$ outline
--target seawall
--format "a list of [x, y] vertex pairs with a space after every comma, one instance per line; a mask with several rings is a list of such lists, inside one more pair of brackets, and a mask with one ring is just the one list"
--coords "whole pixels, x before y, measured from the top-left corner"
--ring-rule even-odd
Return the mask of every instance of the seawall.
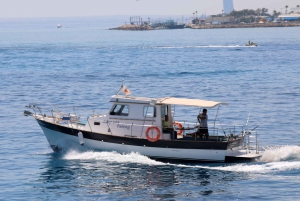
[[136, 31], [149, 30], [153, 30], [155, 29], [150, 26], [146, 25], [132, 25], [128, 24], [130, 25], [123, 25], [119, 27], [113, 28], [109, 28], [109, 30], [125, 30]]

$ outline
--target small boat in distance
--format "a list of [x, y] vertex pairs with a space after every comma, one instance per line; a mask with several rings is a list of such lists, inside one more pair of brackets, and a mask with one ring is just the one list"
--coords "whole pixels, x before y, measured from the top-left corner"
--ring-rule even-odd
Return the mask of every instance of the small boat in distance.
[[165, 23], [165, 27], [168, 29], [182, 29], [186, 26], [185, 25], [184, 23], [175, 22], [174, 20], [167, 20]]
[[[260, 157], [256, 129], [248, 130], [247, 125], [235, 125], [227, 126], [220, 123], [218, 116], [219, 106], [228, 104], [224, 102], [220, 102], [195, 99], [169, 97], [155, 98], [150, 98], [131, 96], [128, 88], [122, 84], [117, 94], [112, 96], [110, 100], [112, 104], [111, 109], [105, 114], [95, 114], [94, 112], [86, 118], [82, 118], [75, 107], [67, 108], [63, 112], [57, 105], [37, 104], [35, 103], [25, 106], [33, 111], [25, 110], [23, 116], [33, 116], [41, 127], [51, 147], [54, 151], [59, 151], [72, 145], [79, 146], [81, 145], [95, 150], [104, 151], [115, 151], [121, 153], [125, 153], [138, 152], [138, 153], [160, 161], [192, 163], [193, 162], [225, 162], [250, 161]], [[208, 128], [210, 133], [205, 139], [198, 135], [200, 127], [196, 117], [194, 122], [187, 121], [189, 115], [184, 112], [178, 114], [178, 109], [184, 107], [196, 107], [202, 110], [205, 108], [217, 108], [216, 114]], [[166, 123], [171, 126], [166, 128]], [[119, 95], [122, 91], [125, 95]]]
[[185, 24], [180, 22], [176, 22], [173, 20], [166, 20], [168, 21], [160, 22], [156, 22], [149, 24], [155, 29], [184, 29], [185, 25]]
[[250, 39], [246, 45], [247, 46], [257, 46], [257, 43], [251, 42], [250, 43]]
[[57, 28], [62, 28], [62, 25], [61, 24], [57, 24]]

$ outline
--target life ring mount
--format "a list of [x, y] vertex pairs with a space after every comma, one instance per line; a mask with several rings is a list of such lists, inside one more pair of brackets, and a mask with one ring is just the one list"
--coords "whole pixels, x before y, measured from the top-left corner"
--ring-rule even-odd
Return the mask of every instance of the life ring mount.
[[176, 126], [175, 129], [180, 131], [177, 132], [177, 135], [181, 135], [183, 131], [182, 129], [183, 127], [181, 123], [177, 122], [173, 122], [173, 125]]
[[[158, 127], [154, 126], [151, 126], [147, 128], [146, 133], [146, 138], [151, 142], [156, 142], [159, 138], [160, 140], [161, 133]], [[156, 131], [156, 137], [153, 136], [153, 130]], [[152, 132], [152, 136], [149, 135], [150, 131], [152, 131], [151, 134]]]

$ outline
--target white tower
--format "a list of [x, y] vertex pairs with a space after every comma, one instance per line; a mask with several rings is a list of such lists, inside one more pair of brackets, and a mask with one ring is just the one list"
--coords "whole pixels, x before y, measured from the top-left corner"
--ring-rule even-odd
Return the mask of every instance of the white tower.
[[223, 0], [223, 9], [225, 14], [228, 14], [233, 11], [234, 7], [233, 9], [233, 0]]

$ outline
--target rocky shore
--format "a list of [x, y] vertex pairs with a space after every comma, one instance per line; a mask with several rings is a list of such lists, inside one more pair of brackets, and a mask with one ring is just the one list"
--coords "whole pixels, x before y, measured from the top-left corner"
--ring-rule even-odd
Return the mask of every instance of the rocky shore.
[[123, 30], [138, 31], [149, 30], [153, 30], [155, 29], [148, 25], [134, 25], [126, 24], [128, 25], [124, 25], [119, 27], [113, 28], [109, 28], [109, 30]]
[[[265, 23], [245, 24], [219, 24], [215, 25], [209, 24], [187, 24], [186, 23], [185, 28], [198, 29], [212, 29], [231, 28], [258, 28], [277, 27], [295, 27], [300, 26], [300, 22], [282, 22], [280, 23]], [[148, 25], [134, 25], [126, 24], [128, 25], [123, 25], [119, 27], [113, 28], [109, 28], [109, 30], [121, 30], [138, 31], [155, 30], [154, 28]]]
[[[300, 26], [300, 22], [282, 22], [280, 23], [265, 23], [259, 24], [261, 23], [249, 24], [213, 24], [215, 25], [209, 24], [187, 24], [186, 23], [185, 28], [196, 29], [215, 29], [234, 28], [257, 28], [276, 27], [296, 27]], [[109, 28], [109, 30], [113, 30], [142, 31], [155, 30], [154, 28], [148, 25], [136, 25], [126, 24], [119, 27], [113, 28]]]

